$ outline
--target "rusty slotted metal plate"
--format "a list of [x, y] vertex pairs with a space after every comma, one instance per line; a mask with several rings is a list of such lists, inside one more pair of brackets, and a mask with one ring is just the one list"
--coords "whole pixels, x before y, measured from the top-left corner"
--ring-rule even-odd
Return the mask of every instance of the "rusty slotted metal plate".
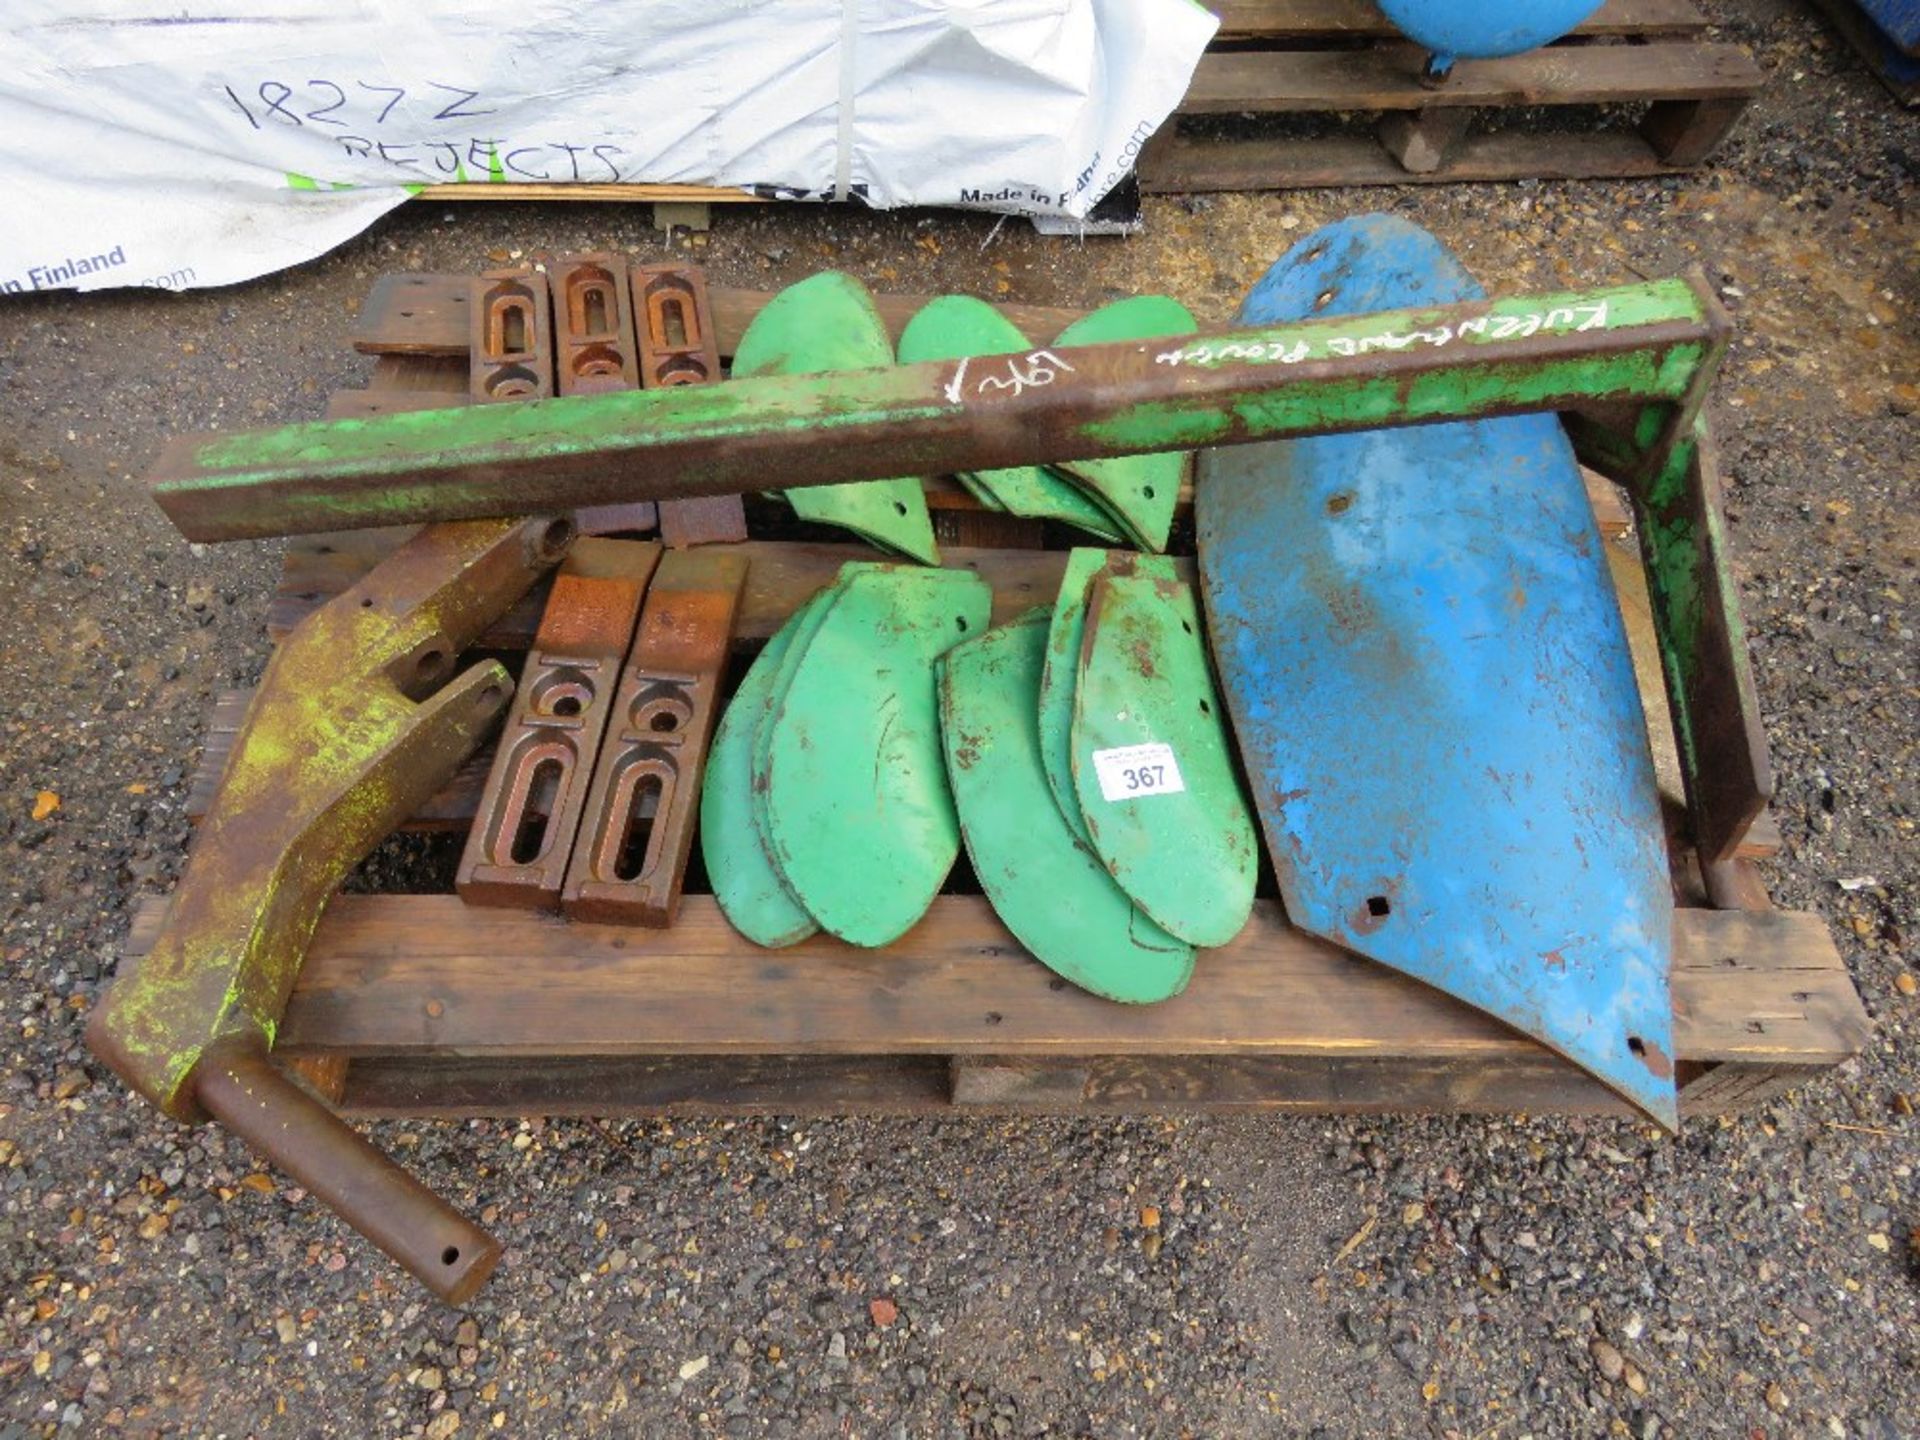
[[[892, 366], [895, 358], [889, 333], [864, 285], [842, 272], [825, 271], [781, 291], [752, 319], [735, 350], [733, 376], [793, 375]], [[800, 518], [850, 529], [886, 551], [934, 566], [940, 561], [920, 479], [894, 478], [816, 486], [783, 492]]]
[[1090, 588], [1074, 700], [1070, 759], [1076, 793], [1095, 853], [1131, 899], [1163, 929], [1196, 946], [1221, 946], [1236, 936], [1250, 915], [1258, 869], [1257, 839], [1230, 753], [1221, 705], [1206, 657], [1200, 618], [1189, 585], [1157, 575], [1104, 571], [1095, 575]]
[[[1195, 502], [1209, 626], [1241, 752], [1292, 923], [1432, 984], [1542, 1040], [1670, 1127], [1676, 1122], [1668, 980], [1672, 904], [1654, 775], [1626, 638], [1574, 457], [1558, 419], [1548, 414], [1276, 442], [1203, 455]], [[1253, 289], [1239, 316], [1244, 324], [1479, 298], [1479, 287], [1437, 240], [1408, 222], [1374, 215], [1330, 225], [1300, 243]]]
[[1022, 945], [1055, 972], [1094, 994], [1126, 1003], [1151, 1003], [1182, 992], [1193, 972], [1194, 949], [1161, 929], [1136, 906], [1067, 825], [1050, 792], [1040, 757], [1036, 704], [1050, 615], [1040, 608], [954, 648], [940, 661], [940, 715], [947, 770], [969, 859], [995, 911]]
[[[718, 383], [722, 379], [717, 337], [704, 271], [695, 266], [632, 266], [631, 283], [641, 357], [641, 382], [647, 389]], [[671, 548], [746, 541], [748, 532], [741, 496], [732, 494], [663, 502], [659, 517], [661, 540]]]
[[[1165, 549], [1189, 456], [1184, 449], [1118, 458], [1060, 462], [1053, 469], [1077, 484], [1107, 512], [1133, 544], [1144, 550], [1157, 552]], [[1089, 313], [1063, 330], [1053, 343], [1059, 347], [1094, 345], [1129, 340], [1193, 335], [1198, 328], [1191, 314], [1178, 302], [1164, 296], [1144, 295], [1119, 300]]]
[[456, 890], [470, 904], [557, 910], [600, 747], [613, 707], [617, 677], [661, 548], [653, 543], [602, 539], [580, 541], [556, 575], [456, 874]]
[[[563, 396], [592, 395], [638, 388], [640, 381], [634, 321], [625, 280], [625, 261], [616, 254], [605, 252], [561, 258], [547, 270], [554, 326], [554, 367], [558, 393]], [[653, 531], [658, 521], [657, 507], [650, 500], [580, 507], [575, 517], [585, 535]]]
[[677, 910], [691, 847], [704, 761], [718, 706], [718, 693], [748, 566], [744, 557], [711, 550], [667, 553], [654, 575], [619, 685], [564, 886], [563, 907], [571, 919], [669, 926]]
[[934, 663], [951, 645], [988, 627], [992, 590], [970, 571], [873, 565], [844, 577], [767, 718], [765, 772], [755, 780], [773, 860], [791, 892], [823, 928], [852, 944], [877, 947], [898, 939], [924, 914], [958, 855], [960, 837], [940, 750]]
[[[1015, 324], [986, 301], [968, 295], [941, 296], [918, 310], [903, 329], [898, 344], [898, 359], [902, 364], [1028, 351], [1030, 343]], [[1123, 540], [1123, 532], [1101, 505], [1045, 466], [1033, 466], [959, 473], [956, 478], [988, 507], [1027, 517], [1060, 521], [1115, 543]]]
[[819, 622], [836, 593], [831, 587], [814, 596], [768, 641], [737, 688], [720, 721], [709, 754], [699, 810], [702, 856], [718, 905], [736, 930], [754, 943], [771, 949], [793, 945], [818, 932], [820, 926], [791, 893], [768, 853], [755, 814], [761, 799], [755, 792], [754, 748], [757, 734], [771, 706], [788, 656]]
[[475, 402], [482, 404], [549, 397], [555, 394], [552, 335], [547, 284], [543, 277], [528, 267], [484, 272], [473, 280], [470, 304], [470, 395]]

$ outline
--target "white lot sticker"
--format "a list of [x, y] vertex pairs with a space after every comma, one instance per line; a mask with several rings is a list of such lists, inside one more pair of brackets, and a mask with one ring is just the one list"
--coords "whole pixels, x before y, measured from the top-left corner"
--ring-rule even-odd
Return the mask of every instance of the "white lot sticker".
[[1096, 751], [1092, 755], [1103, 798], [1109, 802], [1184, 792], [1185, 786], [1171, 745], [1159, 741]]

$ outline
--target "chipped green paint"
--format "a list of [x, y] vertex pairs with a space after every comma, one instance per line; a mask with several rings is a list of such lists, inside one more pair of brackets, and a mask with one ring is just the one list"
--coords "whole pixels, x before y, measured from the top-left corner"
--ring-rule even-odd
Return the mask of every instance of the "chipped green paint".
[[1536, 408], [1637, 399], [1666, 408], [1699, 389], [1724, 323], [1689, 281], [1671, 280], [1610, 289], [1303, 322], [1180, 340], [1123, 342], [1072, 350], [1072, 367], [1039, 384], [1017, 383], [1021, 357], [779, 375], [694, 386], [321, 422], [172, 442], [152, 475], [153, 494], [191, 539], [225, 539], [571, 505], [779, 487], [786, 492], [908, 473], [1002, 468]]
[[[903, 330], [896, 350], [901, 364], [1006, 354], [1029, 348], [1030, 342], [1013, 322], [984, 300], [960, 294], [938, 297], [915, 313]], [[1041, 466], [1022, 466], [960, 473], [955, 477], [988, 508], [1071, 525], [1113, 543], [1125, 538], [1121, 526], [1105, 508], [1070, 481]]]
[[1040, 757], [1036, 710], [1050, 614], [1044, 607], [955, 647], [941, 660], [939, 683], [943, 749], [966, 848], [981, 886], [1002, 922], [1036, 958], [1072, 983], [1111, 1000], [1139, 1004], [1165, 1000], [1185, 989], [1194, 968], [1193, 948], [1163, 931], [1138, 909], [1068, 828], [1050, 794]]
[[992, 594], [987, 584], [971, 571], [862, 565], [836, 583], [837, 593], [800, 655], [766, 722], [765, 771], [754, 783], [773, 862], [792, 894], [824, 930], [851, 944], [874, 948], [892, 943], [919, 921], [959, 854], [960, 835], [941, 757], [934, 666], [941, 653], [989, 624]]
[[[800, 375], [892, 365], [895, 353], [887, 329], [866, 287], [851, 276], [827, 270], [778, 292], [753, 318], [738, 342], [731, 367], [734, 376]], [[939, 557], [920, 479], [896, 477], [819, 486], [781, 493], [801, 519], [847, 528], [880, 548], [911, 560], [938, 565]]]
[[484, 737], [512, 692], [512, 679], [497, 661], [475, 665], [420, 702], [408, 697], [450, 675], [456, 654], [529, 587], [564, 549], [564, 539], [544, 521], [468, 521], [424, 530], [350, 590], [310, 615], [276, 650], [234, 743], [234, 750], [160, 934], [145, 958], [110, 989], [89, 1029], [89, 1042], [130, 1085], [177, 1119], [198, 1118], [190, 1083], [201, 1057], [220, 1039], [249, 1037], [271, 1045], [308, 942], [329, 897], [365, 853], [437, 790]]
[[[1128, 541], [1142, 550], [1164, 550], [1190, 457], [1183, 449], [1170, 447], [1150, 453], [1103, 459], [1067, 460], [1054, 467], [1057, 473], [1076, 484], [1114, 520]], [[1129, 340], [1165, 340], [1192, 335], [1198, 327], [1191, 313], [1179, 302], [1161, 295], [1141, 295], [1119, 300], [1090, 312], [1065, 328], [1053, 342], [1063, 349]]]
[[1192, 587], [1142, 570], [1130, 574], [1108, 569], [1095, 574], [1089, 586], [1075, 688], [1070, 757], [1074, 791], [1096, 855], [1133, 903], [1166, 932], [1196, 946], [1224, 946], [1244, 927], [1251, 913], [1259, 862], [1255, 830], [1228, 741], [1224, 707], [1214, 683]]
[[709, 750], [701, 789], [700, 836], [703, 860], [719, 906], [733, 927], [747, 939], [768, 949], [793, 945], [818, 932], [819, 926], [792, 895], [769, 856], [756, 814], [754, 781], [756, 736], [779, 688], [781, 673], [797, 642], [810, 635], [834, 595], [831, 587], [815, 594], [793, 614], [757, 656], [722, 715]]

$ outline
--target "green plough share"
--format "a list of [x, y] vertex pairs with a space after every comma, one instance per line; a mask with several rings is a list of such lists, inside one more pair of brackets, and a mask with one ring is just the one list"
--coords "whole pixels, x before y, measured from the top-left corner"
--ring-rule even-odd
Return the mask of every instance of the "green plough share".
[[[1100, 504], [1137, 548], [1156, 552], [1165, 550], [1181, 485], [1187, 473], [1189, 457], [1185, 449], [1111, 459], [1067, 461], [1053, 468], [1076, 483]], [[1184, 306], [1168, 297], [1147, 295], [1124, 299], [1095, 310], [1062, 330], [1054, 345], [1067, 347], [1195, 334], [1197, 323]]]
[[1070, 552], [1049, 627], [1037, 703], [1039, 743], [1047, 784], [1071, 832], [1089, 848], [1093, 841], [1081, 812], [1072, 771], [1072, 730], [1077, 679], [1084, 636], [1087, 596], [1094, 576], [1111, 565], [1172, 582], [1178, 579], [1172, 562], [1163, 558], [1081, 547]]
[[940, 752], [933, 663], [953, 644], [986, 629], [991, 612], [991, 589], [971, 572], [864, 566], [838, 582], [838, 593], [809, 640], [767, 722], [765, 771], [753, 781], [774, 863], [789, 890], [822, 928], [851, 944], [877, 948], [898, 939], [922, 917], [958, 856], [960, 836]]
[[947, 768], [963, 835], [976, 874], [995, 911], [1020, 943], [1055, 972], [1094, 994], [1131, 1004], [1160, 1001], [1182, 992], [1191, 977], [1195, 956], [1190, 946], [1161, 930], [1139, 910], [1074, 835], [1053, 801], [1040, 759], [1037, 702], [1050, 615], [1040, 607], [1011, 623], [954, 647], [940, 662], [940, 717]]
[[[917, 312], [902, 332], [898, 346], [898, 359], [903, 364], [1003, 354], [1031, 349], [1031, 341], [1008, 319], [983, 299], [951, 294], [936, 299]], [[988, 508], [1028, 517], [1063, 522], [1117, 544], [1126, 537], [1103, 506], [1045, 466], [1035, 466], [959, 473], [956, 478]]]
[[1235, 770], [1203, 639], [1201, 619], [1189, 585], [1144, 573], [1106, 573], [1096, 574], [1090, 587], [1075, 695], [1072, 737], [1072, 773], [1078, 801], [1096, 853], [1131, 900], [1168, 932], [1198, 946], [1223, 946], [1242, 930], [1251, 912], [1258, 866], [1256, 833]]
[[[730, 373], [736, 378], [868, 369], [892, 365], [895, 359], [888, 333], [867, 289], [856, 278], [829, 270], [780, 291], [753, 319], [738, 342]], [[851, 530], [883, 549], [911, 560], [937, 566], [939, 556], [921, 482], [918, 478], [896, 478], [814, 486], [781, 492], [800, 518]]]
[[813, 597], [771, 638], [741, 682], [720, 721], [709, 751], [701, 792], [700, 831], [703, 858], [717, 902], [733, 927], [752, 942], [773, 949], [795, 944], [818, 932], [819, 926], [790, 893], [767, 854], [754, 814], [754, 749], [759, 728], [772, 703], [784, 661], [821, 618], [834, 593], [830, 588]]

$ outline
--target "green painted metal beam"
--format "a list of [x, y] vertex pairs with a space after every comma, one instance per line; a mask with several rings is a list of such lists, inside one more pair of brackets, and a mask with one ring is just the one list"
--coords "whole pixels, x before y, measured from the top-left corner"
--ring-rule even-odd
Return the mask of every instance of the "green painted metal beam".
[[188, 538], [207, 541], [574, 508], [583, 504], [674, 498], [1243, 443], [1283, 436], [1619, 402], [1682, 411], [1697, 401], [1721, 349], [1727, 321], [1701, 280], [1688, 277], [1606, 289], [1330, 319], [1172, 340], [1138, 341], [876, 369], [310, 423], [261, 431], [181, 437], [167, 446], [150, 477], [155, 498]]

